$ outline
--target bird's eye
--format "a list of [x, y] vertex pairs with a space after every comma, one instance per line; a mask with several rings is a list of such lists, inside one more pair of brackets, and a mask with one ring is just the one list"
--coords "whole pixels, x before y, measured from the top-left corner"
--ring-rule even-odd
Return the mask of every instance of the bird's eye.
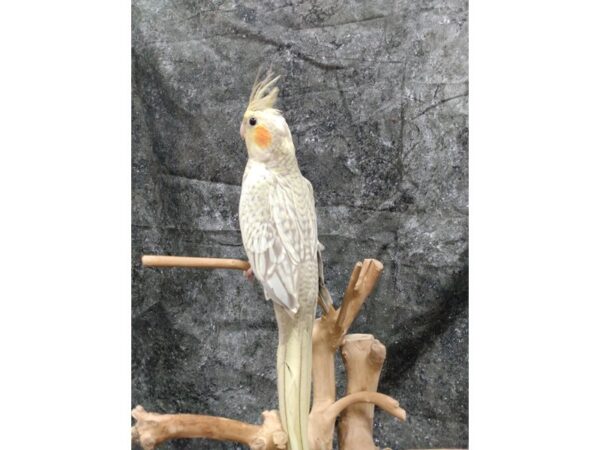
[[255, 118], [253, 117], [252, 116], [249, 120], [249, 124], [252, 126], [256, 125], [257, 122]]

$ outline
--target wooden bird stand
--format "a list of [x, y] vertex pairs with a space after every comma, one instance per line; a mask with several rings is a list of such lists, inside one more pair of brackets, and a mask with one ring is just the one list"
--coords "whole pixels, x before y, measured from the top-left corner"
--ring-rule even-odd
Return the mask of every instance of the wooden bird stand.
[[[340, 417], [338, 429], [339, 446], [341, 450], [376, 450], [372, 434], [374, 404], [403, 422], [406, 418], [406, 413], [395, 399], [376, 391], [386, 352], [385, 346], [370, 334], [346, 334], [368, 296], [375, 287], [383, 269], [382, 263], [374, 259], [367, 259], [355, 265], [339, 309], [335, 308], [324, 282], [321, 259], [318, 302], [324, 314], [315, 321], [313, 332], [313, 400], [309, 418], [309, 439], [312, 450], [332, 450], [336, 419]], [[287, 446], [287, 437], [280, 424], [277, 411], [266, 411], [262, 413], [262, 425], [256, 425], [219, 417], [190, 414], [160, 414], [145, 411], [140, 405], [131, 412], [136, 422], [132, 429], [132, 439], [141, 445], [144, 450], [152, 450], [165, 441], [178, 438], [203, 438], [242, 443], [254, 450], [284, 450]], [[216, 269], [221, 268], [245, 271], [250, 267], [247, 261], [231, 259], [163, 256], [147, 256], [142, 257], [144, 267], [175, 267]], [[347, 377], [347, 394], [336, 400], [335, 353], [341, 349]]]

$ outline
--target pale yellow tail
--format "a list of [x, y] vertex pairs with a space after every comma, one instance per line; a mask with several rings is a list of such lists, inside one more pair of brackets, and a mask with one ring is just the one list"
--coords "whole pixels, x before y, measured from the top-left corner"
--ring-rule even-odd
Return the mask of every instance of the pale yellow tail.
[[311, 390], [312, 338], [313, 317], [308, 315], [303, 318], [299, 317], [292, 319], [283, 308], [275, 304], [275, 310], [280, 332], [277, 359], [279, 410], [282, 425], [288, 436], [288, 450], [309, 450], [308, 435], [308, 418], [310, 406]]

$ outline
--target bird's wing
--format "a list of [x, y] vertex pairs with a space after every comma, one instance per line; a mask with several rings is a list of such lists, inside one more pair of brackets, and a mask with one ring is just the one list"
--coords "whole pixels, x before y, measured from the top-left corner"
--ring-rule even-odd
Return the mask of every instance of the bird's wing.
[[277, 180], [270, 190], [269, 197], [270, 212], [268, 220], [259, 221], [248, 227], [244, 242], [251, 265], [256, 276], [262, 283], [267, 297], [294, 313], [299, 309], [298, 292], [298, 269], [301, 262], [317, 258], [317, 238], [316, 217], [312, 192], [304, 178], [297, 178], [293, 180]]

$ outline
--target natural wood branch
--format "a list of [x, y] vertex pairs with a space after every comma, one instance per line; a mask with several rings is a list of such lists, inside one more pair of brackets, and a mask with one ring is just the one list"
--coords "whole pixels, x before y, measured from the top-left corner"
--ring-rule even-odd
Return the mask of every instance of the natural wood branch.
[[244, 271], [250, 269], [250, 264], [246, 261], [237, 259], [217, 258], [188, 257], [180, 256], [151, 255], [142, 255], [142, 265], [145, 267], [159, 267], [164, 268], [168, 267], [191, 268], [214, 269], [231, 269]]
[[[347, 375], [347, 395], [353, 395], [362, 391], [376, 392], [378, 385], [380, 374], [386, 354], [386, 347], [369, 334], [350, 334], [345, 337], [341, 348], [341, 352]], [[341, 413], [338, 425], [338, 439], [341, 447], [345, 450], [378, 450], [373, 440], [373, 422], [374, 408], [372, 404], [357, 404], [348, 407]], [[401, 419], [405, 420], [405, 413]]]
[[[319, 302], [324, 314], [315, 322], [313, 330], [313, 401], [309, 419], [309, 438], [311, 450], [332, 450], [336, 417], [340, 415], [363, 425], [363, 442], [372, 443], [372, 429], [373, 405], [377, 405], [400, 420], [405, 420], [406, 413], [392, 397], [376, 392], [379, 375], [385, 355], [385, 347], [370, 335], [345, 335], [368, 296], [376, 285], [384, 266], [378, 260], [368, 259], [356, 264], [352, 273], [340, 308], [336, 309], [325, 285], [321, 258], [319, 254]], [[204, 438], [235, 441], [249, 446], [253, 450], [266, 450], [285, 449], [288, 437], [283, 431], [276, 411], [263, 412], [263, 425], [253, 425], [225, 418], [187, 414], [159, 414], [146, 412], [139, 406], [131, 412], [138, 422], [132, 429], [132, 438], [141, 444], [144, 450], [151, 450], [164, 441], [177, 438]], [[144, 266], [153, 267], [222, 268], [244, 270], [251, 268], [245, 260], [147, 255], [141, 259]], [[334, 360], [336, 351], [344, 341], [343, 357], [348, 373], [348, 395], [336, 401], [335, 370]], [[372, 447], [349, 446], [350, 434], [344, 433], [345, 439], [340, 438], [340, 450], [368, 449]], [[360, 342], [366, 340], [371, 344], [368, 354], [362, 351], [354, 352], [353, 348], [362, 348]]]
[[[333, 447], [333, 436], [336, 418], [346, 409], [358, 403], [369, 403], [374, 404], [400, 420], [406, 420], [406, 412], [395, 399], [381, 393], [362, 391], [343, 397], [330, 405], [326, 408], [318, 410], [312, 409], [309, 418], [309, 436], [310, 448], [313, 450], [331, 450]], [[346, 450], [344, 446], [340, 446], [340, 450]], [[350, 449], [362, 447], [347, 447]]]
[[341, 341], [358, 314], [366, 299], [376, 285], [383, 270], [383, 264], [375, 259], [365, 259], [363, 263], [357, 263], [354, 269], [347, 287], [337, 319], [335, 328], [332, 337], [332, 344], [338, 347], [341, 343]]
[[[406, 420], [406, 411], [401, 408], [396, 400], [386, 395], [376, 392], [380, 372], [385, 356], [385, 347], [370, 334], [347, 335], [342, 348], [342, 353], [348, 372], [348, 394], [335, 402], [335, 382], [332, 362], [328, 371], [321, 370], [321, 375], [330, 373], [331, 380], [319, 380], [314, 377], [315, 397], [321, 396], [313, 405], [309, 418], [309, 438], [312, 450], [332, 450], [336, 417], [341, 415], [340, 426], [345, 417], [347, 426], [338, 434], [341, 450], [376, 450], [372, 437], [373, 413], [374, 404], [402, 421]], [[324, 360], [323, 352], [332, 350], [330, 346], [321, 346], [318, 351], [323, 353], [315, 357]]]
[[[371, 293], [379, 279], [384, 266], [378, 261], [370, 258], [355, 264], [340, 308], [336, 309], [331, 306], [323, 316], [316, 320], [313, 329], [313, 403], [309, 418], [309, 439], [312, 450], [332, 450], [336, 416], [346, 411], [361, 408], [372, 411], [375, 404], [401, 420], [405, 419], [406, 413], [393, 398], [369, 390], [376, 391], [379, 375], [385, 354], [385, 347], [379, 343], [372, 358], [377, 361], [379, 356], [379, 368], [374, 368], [377, 375], [366, 375], [369, 379], [375, 378], [374, 386], [370, 384], [348, 392], [347, 396], [336, 401], [335, 372], [334, 358], [337, 350], [367, 297]], [[375, 341], [371, 335], [349, 335], [348, 341], [361, 340], [355, 336], [368, 336], [370, 342]], [[369, 432], [372, 437], [372, 413]], [[366, 368], [366, 374], [372, 373], [373, 369]], [[354, 374], [353, 380], [361, 379]], [[350, 359], [354, 359], [354, 355], [349, 355]], [[371, 403], [366, 405], [357, 403]]]
[[277, 411], [266, 411], [262, 413], [263, 422], [260, 426], [220, 417], [189, 414], [159, 414], [145, 411], [143, 407], [137, 406], [131, 413], [137, 422], [132, 428], [132, 440], [139, 443], [144, 450], [153, 450], [163, 442], [171, 439], [184, 438], [203, 438], [227, 441], [233, 441], [247, 445], [253, 450], [268, 450], [285, 449], [287, 445], [287, 436], [281, 427]]
[[376, 405], [385, 411], [403, 421], [406, 420], [406, 413], [404, 409], [399, 406], [399, 402], [391, 397], [381, 393], [362, 391], [343, 397], [330, 406], [328, 413], [335, 418], [345, 409], [357, 403], [370, 403]]

